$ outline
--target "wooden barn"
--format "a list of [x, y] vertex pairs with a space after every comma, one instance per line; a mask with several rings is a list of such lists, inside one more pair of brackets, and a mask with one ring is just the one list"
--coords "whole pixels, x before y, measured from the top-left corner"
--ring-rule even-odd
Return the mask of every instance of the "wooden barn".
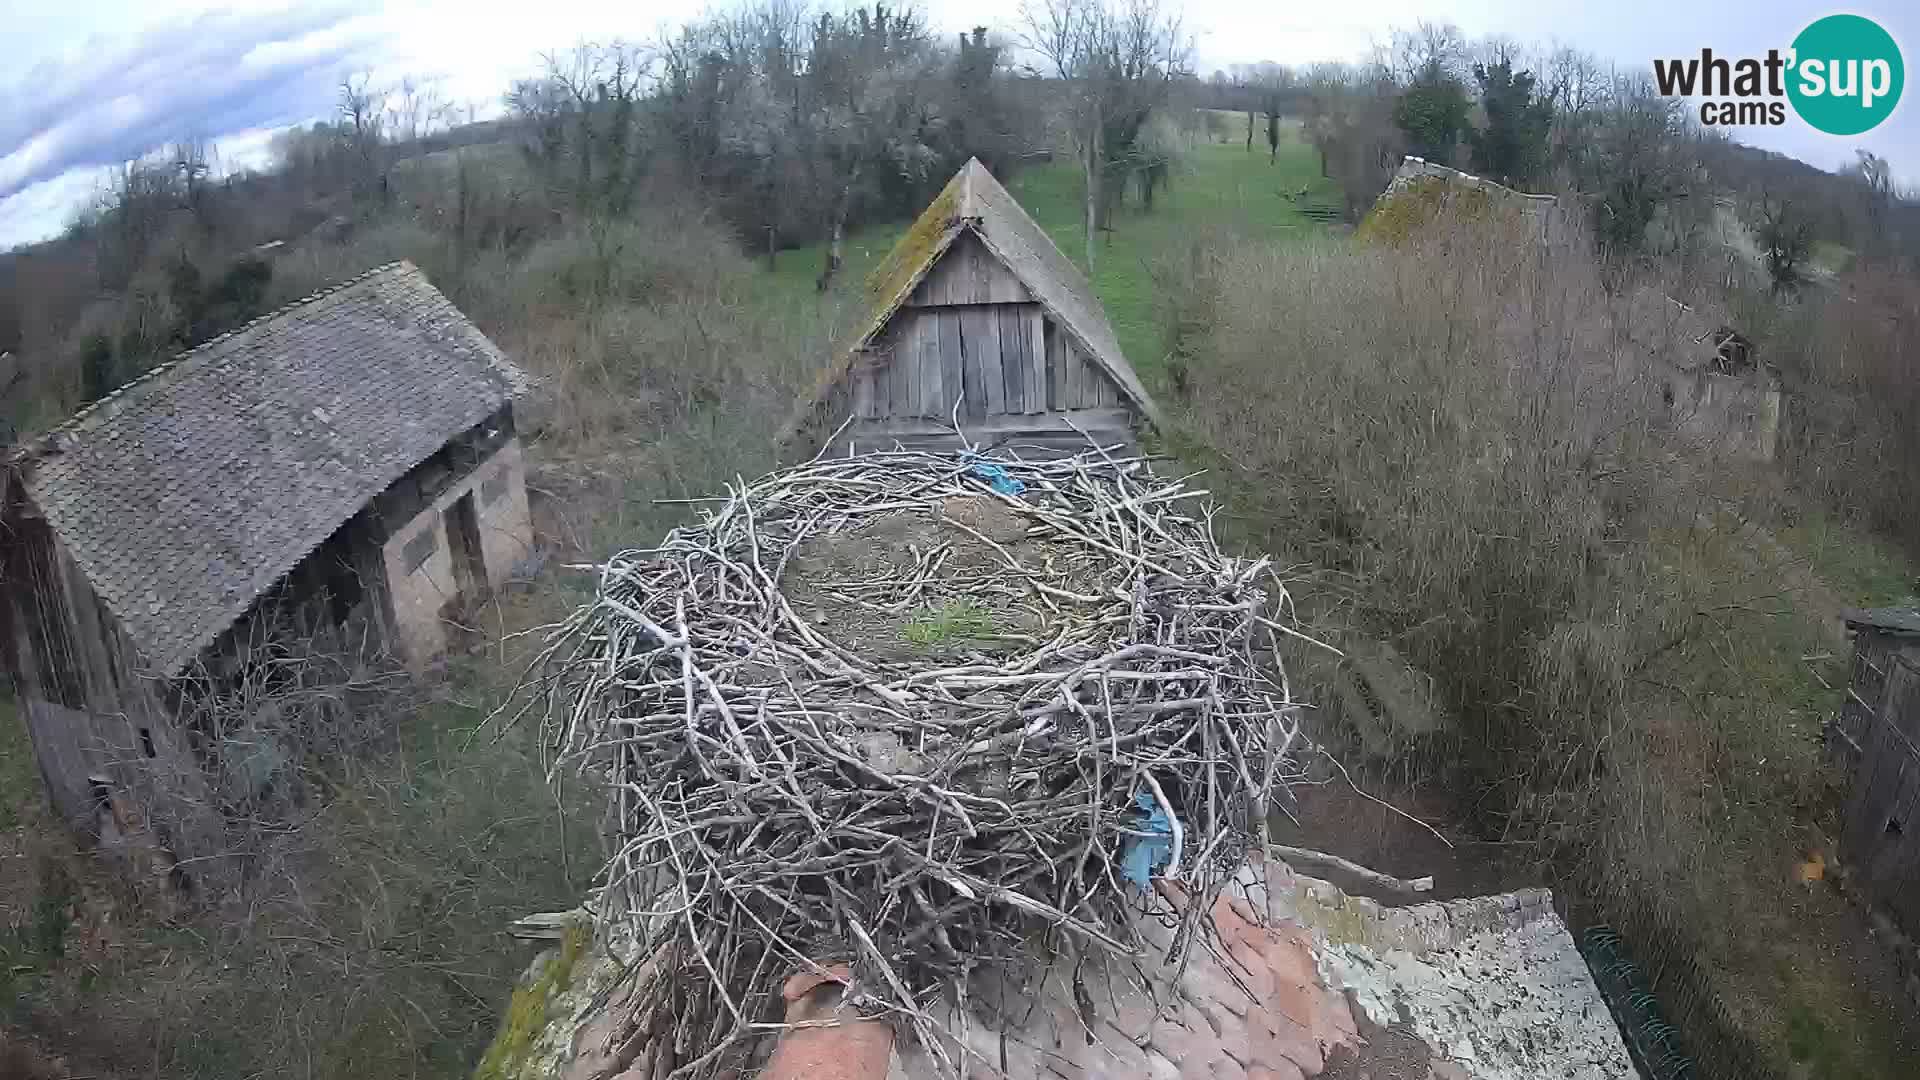
[[809, 395], [795, 427], [830, 442], [829, 454], [863, 453], [901, 445], [916, 448], [956, 447], [961, 436], [982, 449], [1005, 446], [1029, 455], [1085, 451], [1090, 443], [1134, 449], [1143, 425], [1157, 420], [1156, 407], [1125, 359], [1089, 282], [977, 159], [969, 161], [948, 183], [868, 280], [873, 312]]
[[0, 472], [0, 647], [51, 801], [76, 829], [95, 836], [142, 837], [144, 846], [205, 863], [222, 850], [222, 757], [234, 733], [204, 729], [189, 717], [188, 698], [237, 678], [264, 627], [292, 626], [314, 638], [373, 640], [421, 666], [446, 647], [448, 622], [528, 559], [533, 535], [512, 408], [525, 377], [411, 265], [398, 262], [303, 300], [182, 355], [91, 405], [63, 425], [18, 447]]
[[1848, 774], [1849, 788], [1844, 814], [1841, 854], [1859, 885], [1879, 904], [1886, 906], [1909, 934], [1920, 935], [1920, 608], [1850, 610], [1843, 616], [1856, 642], [1852, 674], [1838, 723], [1830, 730], [1829, 747]]

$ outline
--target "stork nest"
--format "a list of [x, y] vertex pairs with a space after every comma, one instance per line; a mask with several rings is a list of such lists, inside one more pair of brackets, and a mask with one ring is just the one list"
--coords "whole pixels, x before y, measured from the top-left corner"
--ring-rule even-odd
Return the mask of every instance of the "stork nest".
[[[1275, 793], [1292, 774], [1298, 719], [1280, 656], [1292, 617], [1283, 583], [1266, 562], [1222, 554], [1201, 491], [1151, 474], [1142, 459], [1089, 455], [1052, 461], [901, 451], [789, 467], [733, 489], [655, 549], [623, 551], [599, 568], [597, 596], [550, 632], [522, 708], [539, 714], [559, 759], [607, 781], [615, 849], [604, 869], [598, 916], [638, 943], [657, 984], [644, 998], [671, 1057], [655, 1075], [710, 1076], [740, 1072], [782, 1020], [782, 978], [843, 962], [854, 972], [844, 1003], [898, 1019], [951, 1072], [933, 1017], [983, 972], [1017, 980], [1061, 956], [1139, 958], [1149, 949], [1132, 927], [1143, 912], [1176, 920], [1175, 953], [1210, 931], [1202, 915], [1264, 833]], [[1122, 871], [1129, 847], [1157, 844], [1154, 874], [1204, 903], [1169, 904]]]

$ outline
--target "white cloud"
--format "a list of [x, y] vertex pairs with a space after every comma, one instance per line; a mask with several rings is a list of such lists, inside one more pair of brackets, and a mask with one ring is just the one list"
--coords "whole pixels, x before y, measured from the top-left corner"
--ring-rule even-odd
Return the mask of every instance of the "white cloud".
[[74, 169], [34, 184], [0, 202], [0, 250], [41, 241], [58, 234], [78, 211], [87, 206], [101, 187], [103, 173], [98, 168]]
[[[328, 114], [342, 73], [367, 69], [382, 84], [407, 76], [436, 79], [447, 99], [493, 115], [510, 80], [537, 71], [540, 53], [586, 39], [651, 40], [723, 0], [540, 0], [326, 0], [335, 6], [206, 11], [202, 0], [16, 0], [8, 15], [16, 78], [0, 75], [0, 244], [57, 232], [75, 204], [90, 195], [98, 170], [184, 136], [214, 137], [228, 159], [262, 160], [272, 130]], [[1706, 45], [1730, 54], [1784, 44], [1812, 16], [1791, 0], [1732, 0], [1690, 7], [1665, 0], [1616, 0], [1597, 6], [1540, 5], [1527, 0], [1383, 0], [1303, 15], [1295, 8], [1260, 0], [1165, 0], [1184, 7], [1203, 73], [1235, 63], [1268, 60], [1300, 65], [1323, 59], [1357, 60], [1397, 27], [1422, 19], [1455, 21], [1471, 37], [1502, 33], [1525, 42], [1566, 41], [1617, 63], [1623, 71], [1644, 70], [1654, 56], [1682, 55]], [[1876, 148], [1905, 176], [1920, 175], [1920, 114], [1908, 103], [1887, 124], [1862, 140], [1829, 139], [1803, 127], [1744, 129], [1739, 137], [1831, 168], [1850, 158], [1854, 144]], [[1018, 28], [1021, 0], [922, 0], [933, 26], [947, 34], [982, 25], [1007, 32]], [[1860, 0], [1853, 8], [1876, 18], [1911, 47], [1920, 37], [1913, 7], [1884, 0]]]

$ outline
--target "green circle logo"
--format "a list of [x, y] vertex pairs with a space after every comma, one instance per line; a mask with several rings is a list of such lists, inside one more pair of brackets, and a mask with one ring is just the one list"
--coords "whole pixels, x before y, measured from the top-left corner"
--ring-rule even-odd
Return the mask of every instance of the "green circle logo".
[[1825, 16], [1809, 25], [1795, 38], [1787, 93], [1800, 118], [1824, 133], [1843, 136], [1856, 135], [1874, 128], [1892, 114], [1904, 86], [1904, 67], [1898, 47], [1889, 33], [1871, 19], [1849, 14]]

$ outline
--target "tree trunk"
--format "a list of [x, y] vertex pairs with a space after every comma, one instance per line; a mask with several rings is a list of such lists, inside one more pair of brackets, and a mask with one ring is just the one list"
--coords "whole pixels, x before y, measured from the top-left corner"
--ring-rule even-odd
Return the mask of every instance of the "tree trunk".
[[1100, 112], [1097, 106], [1092, 110], [1092, 120], [1085, 158], [1086, 186], [1085, 216], [1086, 220], [1086, 252], [1087, 272], [1090, 279], [1093, 275], [1095, 263], [1095, 252], [1099, 221], [1098, 209], [1100, 196], [1102, 146], [1102, 129]]
[[[853, 180], [848, 178], [835, 202], [824, 266], [816, 284], [817, 291], [824, 292], [829, 289], [842, 264], [843, 244], [845, 223], [848, 213]], [[769, 259], [771, 263], [772, 254], [770, 229]]]

